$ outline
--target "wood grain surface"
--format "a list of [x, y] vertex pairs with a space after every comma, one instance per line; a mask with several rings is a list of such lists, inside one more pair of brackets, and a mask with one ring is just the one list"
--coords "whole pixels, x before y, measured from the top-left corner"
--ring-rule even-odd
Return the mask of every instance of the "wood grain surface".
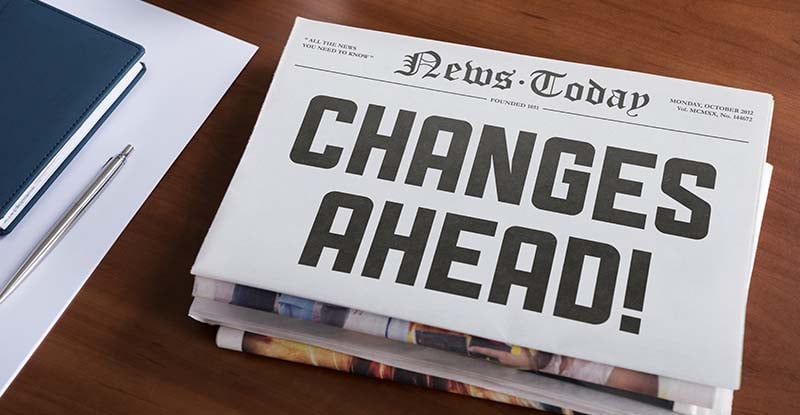
[[295, 16], [538, 56], [639, 71], [773, 93], [776, 101], [768, 160], [775, 166], [749, 298], [742, 386], [735, 396], [734, 414], [799, 414], [800, 402], [800, 158], [800, 2], [794, 1], [496, 1], [304, 1], [154, 0], [157, 5], [260, 46], [259, 51], [143, 207], [0, 402], [0, 414], [384, 414], [434, 413], [443, 414], [531, 414], [537, 411], [217, 349], [214, 344], [215, 329], [187, 318], [191, 288], [190, 267], [246, 144]]

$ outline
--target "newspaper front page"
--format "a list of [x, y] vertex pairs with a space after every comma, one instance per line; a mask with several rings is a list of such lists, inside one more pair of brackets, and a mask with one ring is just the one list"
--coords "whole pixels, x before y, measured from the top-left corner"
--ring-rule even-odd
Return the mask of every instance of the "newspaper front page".
[[193, 269], [193, 274], [330, 303], [579, 359], [733, 390], [739, 386], [746, 297], [755, 247], [756, 211], [772, 113], [771, 95], [612, 69], [531, 57], [298, 19], [290, 36], [250, 142]]

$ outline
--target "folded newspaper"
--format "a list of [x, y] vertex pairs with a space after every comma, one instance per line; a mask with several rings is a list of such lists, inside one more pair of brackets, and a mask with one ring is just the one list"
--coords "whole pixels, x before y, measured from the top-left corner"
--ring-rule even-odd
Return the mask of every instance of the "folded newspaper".
[[196, 277], [190, 316], [220, 327], [217, 340], [220, 347], [561, 413], [611, 414], [728, 414], [740, 379], [746, 301], [771, 170], [765, 161], [774, 100], [768, 94], [601, 67], [551, 60], [298, 19], [287, 43], [247, 149], [191, 271]]

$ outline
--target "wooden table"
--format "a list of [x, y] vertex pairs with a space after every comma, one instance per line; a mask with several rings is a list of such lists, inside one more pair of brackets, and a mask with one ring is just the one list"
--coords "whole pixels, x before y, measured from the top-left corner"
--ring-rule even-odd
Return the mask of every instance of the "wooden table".
[[213, 328], [188, 319], [191, 285], [189, 270], [248, 139], [295, 16], [551, 58], [620, 68], [768, 92], [776, 98], [769, 158], [775, 167], [751, 288], [747, 317], [742, 389], [735, 395], [734, 414], [800, 414], [800, 195], [800, 1], [602, 1], [481, 2], [463, 1], [297, 1], [155, 0], [158, 5], [260, 46], [259, 51], [129, 226], [59, 322], [0, 401], [0, 414], [227, 414], [238, 413], [359, 414], [458, 413], [463, 414], [528, 413], [536, 411], [216, 349]]

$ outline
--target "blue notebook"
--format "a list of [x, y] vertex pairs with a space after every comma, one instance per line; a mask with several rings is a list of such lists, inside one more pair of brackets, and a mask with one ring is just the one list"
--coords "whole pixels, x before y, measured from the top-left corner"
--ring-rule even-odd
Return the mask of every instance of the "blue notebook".
[[33, 0], [0, 0], [0, 158], [0, 236], [11, 232], [146, 71], [141, 59], [145, 49], [137, 44], [41, 2]]

